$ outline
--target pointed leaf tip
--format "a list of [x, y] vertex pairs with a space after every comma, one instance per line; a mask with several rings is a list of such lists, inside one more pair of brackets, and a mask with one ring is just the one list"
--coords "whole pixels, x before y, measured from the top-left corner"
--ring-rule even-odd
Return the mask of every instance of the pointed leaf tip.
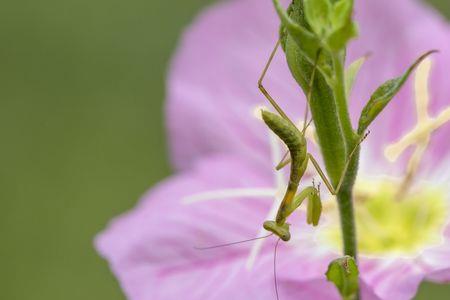
[[355, 81], [358, 74], [360, 70], [363, 65], [367, 60], [370, 57], [371, 53], [367, 53], [367, 54], [351, 63], [348, 67], [345, 72], [345, 80], [346, 92], [347, 98], [349, 98]]
[[439, 52], [436, 50], [432, 50], [427, 52], [422, 55], [408, 68], [404, 74], [396, 78], [389, 80], [384, 83], [374, 92], [366, 105], [362, 111], [359, 121], [358, 132], [361, 135], [382, 111], [390, 102], [394, 97], [401, 89], [411, 74], [414, 70], [425, 58], [434, 53]]

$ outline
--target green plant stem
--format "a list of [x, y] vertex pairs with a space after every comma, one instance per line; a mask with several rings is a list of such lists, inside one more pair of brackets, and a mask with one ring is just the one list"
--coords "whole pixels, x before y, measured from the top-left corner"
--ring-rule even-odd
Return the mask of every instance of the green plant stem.
[[349, 115], [345, 83], [345, 78], [344, 59], [345, 55], [341, 53], [337, 53], [333, 55], [333, 62], [335, 73], [334, 95], [338, 110], [339, 118], [341, 122], [342, 129], [345, 137], [347, 149], [347, 154], [353, 150], [348, 148], [354, 145], [355, 136]]
[[[337, 196], [343, 242], [344, 254], [352, 257], [357, 261], [357, 247], [356, 228], [353, 203], [352, 194], [353, 188], [357, 173], [358, 168], [359, 154], [360, 150], [358, 145], [358, 148], [354, 154], [349, 165], [347, 172], [343, 174], [344, 178], [343, 184]], [[345, 80], [344, 59], [345, 55], [341, 53], [333, 55], [333, 63], [335, 71], [335, 76], [334, 95], [345, 141], [347, 155], [349, 155], [357, 145], [359, 137], [354, 133], [348, 111], [347, 97], [346, 93]], [[355, 298], [357, 300], [360, 298], [358, 293]]]
[[344, 254], [354, 257], [356, 261], [357, 255], [356, 229], [355, 223], [352, 194], [352, 188], [344, 188], [339, 191], [337, 197], [340, 219], [344, 250]]
[[[356, 259], [357, 253], [356, 230], [354, 216], [352, 193], [353, 187], [357, 172], [359, 153], [359, 148], [354, 155], [347, 171], [344, 175], [344, 183], [337, 196], [341, 225], [342, 235], [345, 255], [350, 255]], [[334, 95], [337, 106], [337, 110], [345, 139], [346, 152], [348, 156], [356, 145], [356, 135], [353, 130], [348, 111], [345, 82], [344, 59], [345, 55], [342, 53], [337, 53], [333, 55], [333, 62], [335, 73]]]
[[[359, 157], [359, 147], [353, 157], [347, 172], [344, 176], [344, 182], [340, 190], [337, 195], [337, 199], [339, 211], [344, 254], [353, 257], [357, 262], [357, 240], [355, 219], [354, 212], [352, 192], [357, 173]], [[359, 300], [360, 298], [359, 290], [351, 300]]]

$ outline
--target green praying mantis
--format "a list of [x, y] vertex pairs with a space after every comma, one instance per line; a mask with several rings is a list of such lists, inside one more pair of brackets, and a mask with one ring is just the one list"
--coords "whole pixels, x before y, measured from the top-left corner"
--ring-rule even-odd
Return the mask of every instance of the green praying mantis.
[[286, 191], [277, 213], [275, 220], [264, 221], [263, 227], [268, 231], [271, 232], [284, 241], [289, 241], [291, 237], [289, 229], [290, 224], [286, 222], [288, 217], [302, 204], [305, 199], [308, 199], [307, 216], [307, 223], [316, 226], [318, 225], [322, 210], [320, 194], [320, 185], [316, 186], [314, 185], [307, 187], [297, 194], [299, 184], [305, 173], [310, 160], [331, 194], [336, 195], [339, 191], [351, 159], [360, 143], [367, 137], [368, 133], [365, 134], [356, 145], [349, 155], [338, 184], [335, 189], [312, 154], [308, 152], [307, 143], [305, 136], [306, 130], [311, 123], [313, 118], [307, 122], [309, 107], [317, 63], [320, 58], [321, 49], [317, 53], [313, 71], [309, 83], [309, 90], [306, 96], [307, 103], [306, 106], [303, 127], [300, 131], [274, 99], [267, 91], [262, 83], [279, 46], [281, 41], [278, 41], [268, 60], [261, 76], [258, 81], [258, 88], [278, 113], [278, 115], [265, 110], [261, 111], [262, 117], [265, 123], [283, 142], [288, 147], [290, 158], [284, 161], [280, 162], [276, 169], [278, 170], [290, 163], [291, 165], [289, 181]]
[[[263, 228], [270, 232], [286, 242], [290, 240], [291, 236], [289, 229], [288, 217], [307, 199], [307, 223], [314, 226], [318, 225], [322, 211], [322, 204], [320, 194], [320, 184], [307, 187], [297, 194], [298, 188], [307, 168], [309, 162], [311, 162], [330, 193], [337, 196], [343, 183], [344, 178], [352, 158], [362, 141], [366, 138], [367, 134], [361, 136], [348, 156], [337, 185], [334, 187], [312, 154], [308, 152], [308, 147], [305, 134], [313, 119], [308, 119], [316, 71], [321, 69], [320, 64], [327, 59], [322, 47], [315, 48], [315, 60], [311, 62], [312, 69], [306, 95], [306, 104], [303, 128], [299, 129], [264, 87], [263, 81], [278, 49], [282, 45], [287, 57], [292, 56], [288, 53], [290, 48], [286, 46], [288, 42], [293, 43], [288, 28], [298, 26], [289, 16], [289, 12], [295, 10], [294, 6], [301, 2], [293, 1], [287, 11], [283, 10], [278, 0], [272, 0], [281, 18], [282, 22], [279, 38], [258, 80], [258, 88], [275, 110], [277, 114], [265, 110], [261, 111], [262, 119], [272, 132], [280, 138], [289, 150], [284, 157], [290, 157], [282, 160], [276, 167], [277, 171], [290, 164], [289, 182], [284, 196], [277, 212], [275, 220], [264, 221]], [[202, 250], [232, 245], [243, 242], [253, 241], [253, 239], [209, 247], [197, 248]]]
[[[325, 96], [316, 89], [322, 86], [324, 81], [331, 86], [336, 79], [331, 75], [329, 65], [331, 53], [342, 51], [346, 41], [354, 35], [354, 27], [351, 19], [352, 1], [343, 0], [336, 10], [336, 18], [339, 22], [330, 23], [333, 29], [328, 28], [329, 24], [323, 20], [319, 13], [324, 7], [315, 7], [317, 2], [307, 1], [304, 6], [303, 1], [293, 0], [286, 10], [281, 7], [279, 0], [272, 0], [281, 21], [279, 39], [267, 62], [258, 82], [259, 89], [277, 112], [278, 114], [262, 111], [262, 117], [267, 126], [280, 138], [287, 147], [290, 159], [280, 162], [276, 169], [280, 169], [290, 163], [290, 171], [289, 182], [275, 219], [264, 222], [263, 227], [277, 236], [284, 241], [289, 241], [291, 236], [287, 219], [307, 198], [307, 223], [317, 227], [322, 211], [322, 207], [319, 187], [314, 185], [307, 187], [297, 194], [299, 184], [303, 177], [310, 161], [329, 191], [333, 195], [337, 195], [342, 187], [349, 166], [362, 141], [368, 136], [364, 133], [360, 134], [349, 148], [349, 154], [342, 154], [343, 167], [334, 179], [333, 185], [312, 154], [308, 152], [307, 142], [305, 135], [307, 129], [313, 119], [307, 121], [313, 94]], [[295, 78], [302, 86], [306, 96], [306, 102], [305, 115], [302, 129], [298, 129], [274, 99], [264, 87], [263, 81], [279, 46], [282, 46], [291, 72]], [[330, 32], [340, 33], [343, 25], [347, 26], [344, 35], [339, 34], [332, 39], [328, 38]], [[335, 143], [346, 144], [344, 140], [334, 139]], [[320, 73], [320, 80], [315, 84], [316, 77], [316, 73]], [[303, 62], [300, 57], [307, 58]], [[309, 21], [309, 26], [304, 23]], [[307, 69], [311, 69], [309, 75]]]
[[[276, 296], [279, 300], [276, 270], [276, 264], [277, 248], [280, 240], [287, 242], [292, 238], [289, 229], [290, 225], [286, 219], [302, 204], [305, 199], [308, 199], [307, 214], [307, 223], [317, 227], [322, 211], [322, 206], [320, 194], [320, 184], [306, 187], [301, 192], [297, 194], [297, 192], [300, 182], [304, 175], [310, 160], [331, 194], [335, 195], [339, 192], [344, 177], [352, 157], [360, 143], [367, 137], [368, 133], [363, 136], [350, 154], [338, 184], [336, 188], [334, 188], [324, 173], [317, 161], [312, 154], [308, 152], [305, 134], [307, 129], [312, 121], [312, 117], [307, 123], [309, 107], [317, 62], [320, 57], [320, 51], [318, 51], [315, 62], [309, 85], [309, 91], [306, 97], [307, 102], [305, 110], [305, 116], [302, 129], [300, 131], [297, 127], [278, 104], [267, 91], [262, 83], [277, 51], [280, 45], [280, 41], [278, 41], [269, 58], [258, 81], [258, 88], [278, 113], [278, 114], [273, 113], [266, 110], [261, 110], [262, 119], [272, 132], [282, 140], [289, 150], [284, 159], [276, 166], [276, 170], [280, 170], [291, 163], [291, 166], [288, 185], [284, 196], [277, 213], [275, 220], [264, 221], [263, 228], [272, 233], [266, 236], [214, 246], [201, 248], [196, 248], [202, 250], [218, 248], [266, 238], [274, 234], [279, 237], [275, 246], [274, 255], [274, 275]], [[285, 159], [289, 153], [290, 158]]]

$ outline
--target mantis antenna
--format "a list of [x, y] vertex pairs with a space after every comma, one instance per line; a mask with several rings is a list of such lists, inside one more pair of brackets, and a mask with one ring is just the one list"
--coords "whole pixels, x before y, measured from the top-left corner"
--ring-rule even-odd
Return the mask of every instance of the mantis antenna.
[[273, 233], [270, 234], [262, 237], [260, 237], [254, 238], [240, 241], [227, 243], [223, 244], [216, 245], [212, 246], [204, 247], [194, 247], [194, 249], [199, 250], [208, 250], [213, 249], [230, 246], [238, 244], [245, 243], [253, 241], [267, 238], [273, 235]]
[[274, 281], [276, 296], [277, 300], [279, 300], [279, 296], [277, 280], [276, 263], [277, 254], [277, 250], [279, 243], [281, 239], [279, 238], [276, 243], [274, 251], [274, 260], [273, 269], [274, 277]]

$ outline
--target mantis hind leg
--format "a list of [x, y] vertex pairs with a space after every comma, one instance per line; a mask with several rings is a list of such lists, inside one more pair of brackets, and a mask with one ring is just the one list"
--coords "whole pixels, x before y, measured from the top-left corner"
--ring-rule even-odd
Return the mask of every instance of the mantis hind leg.
[[321, 178], [325, 184], [332, 195], [337, 195], [339, 192], [342, 185], [349, 166], [353, 157], [353, 156], [360, 145], [367, 137], [370, 133], [370, 131], [369, 131], [363, 136], [362, 136], [349, 155], [347, 159], [340, 177], [339, 180], [338, 184], [336, 188], [334, 188], [325, 174], [318, 163], [310, 153], [307, 154], [308, 158], [310, 159], [318, 173]]
[[263, 81], [269, 68], [278, 49], [280, 45], [280, 40], [278, 40], [266, 64], [258, 81], [258, 87], [261, 92], [275, 109], [279, 114], [282, 117], [288, 121], [293, 125], [295, 126], [295, 125], [290, 119], [280, 106], [278, 104], [274, 98], [270, 95], [263, 85]]
[[277, 172], [278, 171], [282, 169], [286, 166], [291, 163], [291, 158], [289, 154], [291, 153], [288, 151], [286, 151], [286, 152], [283, 156], [281, 160], [275, 168]]

